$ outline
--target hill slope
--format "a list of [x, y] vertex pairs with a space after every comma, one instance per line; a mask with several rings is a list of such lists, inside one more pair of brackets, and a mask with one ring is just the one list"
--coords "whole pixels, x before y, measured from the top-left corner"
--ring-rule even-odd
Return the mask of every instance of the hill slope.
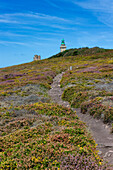
[[80, 48], [76, 49], [78, 48], [72, 49], [70, 49], [63, 52], [61, 52], [57, 54], [50, 57], [51, 58], [65, 57], [72, 56], [79, 56], [77, 55], [82, 56], [80, 55], [85, 56], [96, 54], [96, 55], [100, 53], [109, 52], [113, 52], [113, 50], [100, 48], [98, 47], [89, 48], [87, 47], [82, 47], [84, 48]]
[[[51, 84], [55, 76], [62, 72], [65, 72], [61, 81], [61, 87], [69, 88], [64, 91], [63, 99], [68, 100], [72, 106], [81, 107], [82, 111], [86, 111], [85, 107], [90, 100], [96, 101], [95, 106], [101, 101], [99, 97], [112, 97], [112, 90], [108, 92], [104, 90], [99, 91], [94, 87], [102, 80], [112, 84], [112, 63], [113, 51], [111, 50], [97, 49], [92, 53], [92, 49], [88, 49], [86, 48], [82, 54], [77, 53], [77, 55], [71, 56], [65, 55], [65, 57], [53, 57], [48, 59], [5, 68], [0, 69], [0, 142], [0, 169], [42, 169], [51, 168], [55, 169], [62, 168], [60, 169], [73, 168], [83, 169], [87, 167], [89, 169], [104, 169], [102, 159], [100, 159], [96, 150], [96, 144], [87, 130], [83, 122], [79, 120], [75, 112], [65, 107], [52, 103], [52, 100], [48, 94], [48, 90], [51, 88]], [[70, 66], [72, 66], [74, 70], [69, 71]], [[86, 104], [82, 103], [87, 100]], [[103, 96], [99, 96], [100, 94], [104, 94]], [[67, 52], [72, 52], [72, 49]], [[110, 116], [110, 121], [113, 121]]]

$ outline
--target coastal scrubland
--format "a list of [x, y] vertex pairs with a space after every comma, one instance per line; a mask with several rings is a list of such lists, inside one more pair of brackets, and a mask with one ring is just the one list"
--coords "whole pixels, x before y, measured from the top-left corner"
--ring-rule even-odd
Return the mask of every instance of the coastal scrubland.
[[[80, 107], [83, 114], [87, 112], [94, 117], [98, 119], [102, 119], [104, 123], [109, 123], [112, 127], [113, 119], [113, 68], [113, 50], [107, 50], [96, 47], [89, 49], [90, 48], [71, 49], [53, 56], [51, 58], [39, 61], [35, 61], [15, 66], [8, 67], [0, 69], [0, 168], [3, 169], [67, 169], [79, 169], [77, 170], [85, 169], [90, 170], [107, 169], [107, 164], [100, 158], [96, 149], [96, 144], [84, 123], [80, 121], [75, 112], [70, 109], [52, 102], [52, 98], [48, 94], [48, 92], [51, 87], [54, 77], [60, 73], [64, 73], [60, 84], [64, 91], [61, 99], [68, 101], [72, 107]], [[113, 128], [111, 128], [111, 132], [113, 132]], [[72, 70], [69, 69], [71, 65]]]

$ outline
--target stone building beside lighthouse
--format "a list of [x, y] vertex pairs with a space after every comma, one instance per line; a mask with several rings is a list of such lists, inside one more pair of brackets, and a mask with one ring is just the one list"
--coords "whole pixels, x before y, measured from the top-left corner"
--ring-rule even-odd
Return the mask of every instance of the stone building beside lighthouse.
[[34, 61], [41, 60], [41, 56], [39, 55], [34, 55], [33, 61], [34, 59]]
[[66, 49], [66, 47], [64, 39], [62, 39], [60, 48], [61, 52], [65, 51]]

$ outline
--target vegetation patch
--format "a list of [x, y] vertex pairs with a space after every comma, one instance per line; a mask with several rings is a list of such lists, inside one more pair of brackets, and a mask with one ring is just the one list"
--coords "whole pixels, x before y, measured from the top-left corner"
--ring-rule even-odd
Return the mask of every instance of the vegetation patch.
[[[65, 160], [67, 160], [66, 164], [70, 167], [72, 161], [76, 163], [73, 165], [73, 169], [77, 163], [74, 159], [76, 156], [79, 161], [84, 158], [81, 163], [77, 165], [83, 167], [87, 166], [92, 168], [95, 164], [98, 168], [102, 168], [104, 166], [101, 159], [100, 159], [96, 150], [96, 146], [95, 142], [90, 135], [86, 130], [85, 124], [80, 121], [76, 115], [76, 113], [69, 109], [55, 104], [49, 104], [37, 103], [31, 105], [21, 106], [17, 108], [14, 108], [14, 114], [16, 110], [26, 109], [26, 116], [30, 114], [32, 115], [32, 119], [24, 119], [16, 121], [15, 120], [10, 123], [4, 122], [5, 126], [5, 131], [6, 133], [4, 137], [1, 134], [0, 141], [0, 157], [1, 161], [0, 164], [0, 168], [5, 169], [39, 169], [54, 168], [52, 169], [65, 167]], [[86, 157], [91, 161], [90, 165], [87, 160], [85, 165], [84, 162]], [[9, 113], [9, 119], [15, 115]], [[16, 128], [15, 131], [10, 132], [8, 127], [10, 127], [10, 130]], [[72, 154], [73, 159], [69, 160]]]
[[72, 64], [72, 69], [71, 71], [69, 70], [64, 73], [61, 82], [61, 87], [65, 89], [63, 95], [62, 94], [62, 99], [68, 101], [71, 105], [73, 107], [80, 107], [83, 114], [87, 112], [95, 118], [102, 119], [104, 123], [112, 123], [113, 121], [112, 114], [113, 116], [112, 110], [113, 102], [112, 98], [113, 94], [113, 72], [112, 55], [112, 51], [107, 50], [109, 51], [104, 52], [96, 53], [92, 55], [84, 55], [76, 58], [76, 62]]
[[[85, 48], [73, 49], [67, 50], [52, 57], [51, 58], [39, 61], [35, 61], [19, 65], [0, 69], [0, 169], [55, 169], [86, 169], [90, 170], [95, 169], [107, 169], [106, 165], [104, 165], [103, 161], [98, 155], [95, 142], [88, 132], [84, 123], [79, 120], [75, 112], [70, 109], [52, 103], [48, 95], [48, 91], [51, 87], [54, 77], [58, 74], [64, 72], [61, 82], [61, 86], [64, 90], [63, 99], [69, 101], [72, 107], [81, 107], [81, 111], [85, 114], [87, 112], [93, 116], [98, 118], [102, 118], [105, 123], [109, 122], [112, 123], [113, 119], [112, 97], [113, 95], [113, 50], [100, 49], [99, 47], [91, 48]], [[111, 130], [113, 133], [113, 128]]]
[[87, 99], [88, 99], [88, 95], [89, 97], [87, 90], [91, 90], [90, 89], [89, 87], [80, 86], [82, 87], [78, 86], [73, 86], [75, 87], [70, 87], [65, 90], [64, 91], [62, 97], [62, 99], [68, 101], [71, 105], [73, 107], [77, 107], [75, 108], [80, 107], [81, 103]]

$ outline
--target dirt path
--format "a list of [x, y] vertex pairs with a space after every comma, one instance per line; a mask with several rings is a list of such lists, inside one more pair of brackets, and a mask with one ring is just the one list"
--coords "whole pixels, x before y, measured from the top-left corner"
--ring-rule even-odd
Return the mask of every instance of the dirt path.
[[[79, 109], [75, 109], [71, 108], [75, 111], [76, 110], [76, 112], [81, 121], [82, 121], [86, 123], [88, 127], [88, 129], [91, 133], [94, 139], [98, 145], [97, 148], [99, 151], [100, 156], [103, 156], [104, 160], [108, 161], [110, 163], [108, 164], [113, 164], [113, 136], [111, 133], [110, 135], [110, 130], [109, 126], [105, 125], [101, 120], [94, 119], [93, 117], [88, 114], [82, 114]], [[63, 91], [60, 87], [60, 81], [62, 77], [62, 74], [59, 74], [54, 78], [51, 90], [49, 91], [49, 95], [50, 95], [53, 101], [54, 102], [67, 107], [71, 107], [70, 106], [68, 102], [62, 101], [61, 96], [63, 92]]]

